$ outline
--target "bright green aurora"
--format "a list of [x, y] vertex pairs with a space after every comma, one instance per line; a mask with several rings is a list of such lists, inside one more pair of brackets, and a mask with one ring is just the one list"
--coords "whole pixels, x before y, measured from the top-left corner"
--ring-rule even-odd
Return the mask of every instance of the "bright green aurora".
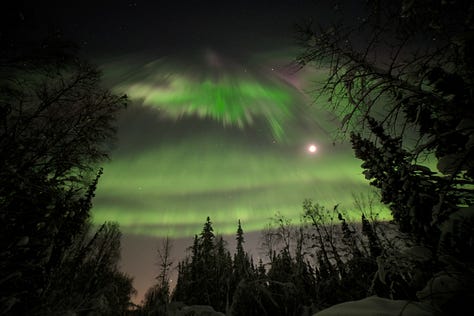
[[98, 223], [108, 220], [118, 221], [123, 232], [144, 235], [179, 237], [194, 236], [207, 216], [211, 217], [219, 234], [231, 234], [235, 232], [237, 220], [241, 219], [247, 231], [261, 230], [276, 213], [289, 217], [296, 223], [301, 215], [303, 199], [308, 198], [330, 208], [339, 203], [350, 212], [354, 194], [368, 192], [369, 186], [362, 174], [359, 161], [355, 159], [348, 144], [333, 144], [333, 136], [339, 125], [338, 120], [320, 105], [313, 103], [305, 93], [315, 77], [315, 73], [290, 71], [287, 60], [273, 56], [263, 63], [255, 58], [227, 59], [214, 52], [207, 50], [197, 56], [154, 59], [122, 58], [103, 64], [106, 83], [117, 93], [127, 93], [132, 103], [119, 119], [117, 144], [110, 161], [105, 167], [94, 201], [93, 218]]

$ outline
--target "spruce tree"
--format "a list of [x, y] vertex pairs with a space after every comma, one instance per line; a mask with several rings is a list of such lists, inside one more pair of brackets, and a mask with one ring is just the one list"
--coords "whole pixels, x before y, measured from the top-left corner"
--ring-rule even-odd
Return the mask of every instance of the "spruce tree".
[[212, 307], [213, 306], [216, 311], [226, 312], [229, 308], [231, 302], [233, 294], [231, 287], [232, 269], [232, 261], [230, 253], [226, 248], [225, 242], [222, 236], [216, 237], [215, 262], [216, 269], [214, 278], [215, 280], [215, 289]]
[[243, 244], [244, 244], [244, 235], [240, 220], [238, 222], [238, 226], [236, 234], [236, 242], [237, 240], [236, 248], [236, 252], [234, 255], [234, 278], [238, 284], [240, 280], [248, 278], [251, 276], [252, 272], [250, 260], [248, 254], [244, 250]]

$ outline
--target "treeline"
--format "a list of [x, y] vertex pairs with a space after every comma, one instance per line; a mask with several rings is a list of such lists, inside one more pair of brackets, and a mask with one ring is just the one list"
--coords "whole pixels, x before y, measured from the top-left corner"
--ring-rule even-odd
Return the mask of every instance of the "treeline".
[[[378, 221], [375, 213], [361, 214], [361, 224], [347, 221], [343, 212], [336, 207], [330, 210], [308, 200], [304, 202], [303, 222], [293, 226], [290, 221], [278, 215], [262, 235], [261, 247], [267, 256], [266, 263], [260, 259], [256, 263], [244, 247], [244, 233], [239, 220], [236, 235], [236, 249], [231, 253], [222, 237], [214, 235], [211, 219], [207, 219], [200, 234], [195, 236], [189, 256], [177, 264], [178, 274], [177, 282], [172, 294], [167, 278], [157, 278], [158, 282], [147, 292], [141, 308], [135, 312], [140, 315], [168, 315], [170, 306], [175, 309], [179, 302], [185, 305], [209, 305], [216, 311], [231, 315], [307, 315], [341, 302], [360, 299], [373, 295], [394, 298], [415, 298], [413, 279], [403, 274], [415, 266], [408, 266], [406, 271], [387, 270], [382, 278], [378, 271], [380, 260], [389, 253], [397, 252], [410, 244], [397, 231], [393, 223]], [[430, 278], [427, 273], [423, 279]]]

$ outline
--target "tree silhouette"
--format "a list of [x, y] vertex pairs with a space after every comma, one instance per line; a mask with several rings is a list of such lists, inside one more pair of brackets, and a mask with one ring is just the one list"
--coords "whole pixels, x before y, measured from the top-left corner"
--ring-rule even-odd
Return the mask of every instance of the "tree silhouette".
[[234, 290], [239, 282], [244, 279], [251, 279], [253, 272], [253, 267], [251, 263], [250, 259], [248, 255], [244, 250], [243, 243], [244, 245], [244, 235], [240, 220], [238, 222], [238, 228], [236, 234], [236, 242], [237, 240], [236, 249], [236, 253], [234, 254], [233, 265], [233, 288]]
[[128, 310], [131, 296], [136, 292], [132, 286], [132, 279], [119, 270], [118, 264], [120, 259], [120, 244], [121, 234], [117, 224], [105, 223], [92, 233], [91, 225], [85, 225], [80, 234], [76, 235], [71, 246], [66, 249], [61, 259], [61, 263], [51, 275], [46, 288], [41, 299], [42, 304], [40, 314], [55, 315], [62, 315], [68, 313], [94, 313], [104, 315], [115, 315], [123, 313]]
[[141, 307], [141, 312], [147, 315], [154, 315], [158, 316], [167, 314], [168, 307], [171, 295], [170, 290], [169, 272], [173, 264], [171, 257], [172, 244], [168, 236], [166, 237], [157, 251], [158, 255], [158, 265], [160, 268], [160, 272], [156, 279], [156, 284], [147, 290], [144, 301]]
[[232, 261], [222, 238], [216, 238], [214, 234], [211, 220], [208, 216], [199, 237], [196, 234], [191, 251], [191, 258], [185, 258], [178, 266], [178, 278], [175, 292], [173, 293], [172, 300], [177, 301], [182, 301], [187, 304], [194, 305], [210, 305], [215, 309], [221, 311], [225, 311], [229, 297], [229, 279], [231, 275], [232, 267]]
[[58, 269], [65, 251], [73, 242], [76, 235], [80, 234], [88, 218], [92, 199], [101, 171], [97, 174], [97, 164], [105, 159], [114, 135], [114, 120], [116, 115], [127, 103], [126, 97], [114, 95], [100, 86], [100, 72], [94, 67], [76, 57], [63, 42], [56, 39], [32, 46], [38, 47], [38, 54], [29, 55], [18, 46], [2, 52], [0, 66], [0, 223], [2, 228], [0, 235], [0, 308], [2, 313], [36, 313], [52, 276]]
[[[474, 292], [471, 285], [473, 257], [472, 244], [465, 239], [461, 241], [460, 236], [473, 236], [473, 227], [459, 226], [460, 222], [473, 222], [474, 145], [473, 88], [473, 57], [472, 16], [473, 4], [468, 1], [367, 1], [366, 15], [352, 24], [342, 23], [318, 29], [309, 24], [299, 28], [305, 52], [299, 58], [300, 65], [317, 64], [327, 69], [329, 77], [318, 92], [319, 97], [329, 96], [329, 107], [340, 116], [343, 131], [351, 131], [351, 141], [357, 158], [363, 160], [364, 176], [380, 191], [381, 201], [389, 206], [401, 231], [409, 234], [421, 248], [417, 248], [420, 256], [437, 262], [436, 271], [446, 277], [457, 293], [438, 302], [430, 300], [434, 306], [446, 312], [468, 303]], [[440, 297], [442, 289], [431, 286], [440, 276], [433, 272], [432, 281], [418, 298], [422, 299]], [[423, 162], [424, 158], [435, 160], [436, 169]], [[398, 277], [405, 278], [400, 264], [391, 268], [400, 271]], [[459, 278], [456, 274], [447, 276], [452, 269], [464, 277]], [[374, 247], [372, 242], [371, 251], [378, 252]], [[366, 230], [367, 235], [371, 241], [370, 231]], [[410, 279], [410, 284], [420, 283]], [[396, 261], [384, 258], [396, 265]]]

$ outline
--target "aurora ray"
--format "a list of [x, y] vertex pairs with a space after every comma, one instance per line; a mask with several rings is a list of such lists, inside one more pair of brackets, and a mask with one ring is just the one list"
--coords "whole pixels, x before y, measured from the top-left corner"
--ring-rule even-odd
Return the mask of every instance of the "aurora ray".
[[[281, 68], [274, 65], [262, 66], [253, 66], [240, 64], [236, 61], [221, 57], [211, 51], [206, 50], [199, 58], [181, 57], [188, 59], [186, 63], [166, 57], [146, 62], [140, 65], [126, 65], [126, 63], [111, 63], [104, 65], [106, 75], [105, 79], [116, 93], [125, 93], [135, 102], [151, 107], [160, 111], [162, 115], [174, 120], [178, 120], [184, 116], [194, 115], [201, 119], [208, 118], [221, 122], [225, 126], [236, 126], [243, 129], [254, 124], [256, 119], [263, 119], [266, 126], [278, 141], [285, 141], [287, 137], [286, 131], [292, 128], [295, 124], [299, 124], [306, 113], [302, 109], [306, 102], [301, 94], [288, 78], [288, 74], [284, 71], [277, 71]], [[311, 113], [326, 116], [326, 113]], [[312, 124], [317, 123], [313, 120]]]

